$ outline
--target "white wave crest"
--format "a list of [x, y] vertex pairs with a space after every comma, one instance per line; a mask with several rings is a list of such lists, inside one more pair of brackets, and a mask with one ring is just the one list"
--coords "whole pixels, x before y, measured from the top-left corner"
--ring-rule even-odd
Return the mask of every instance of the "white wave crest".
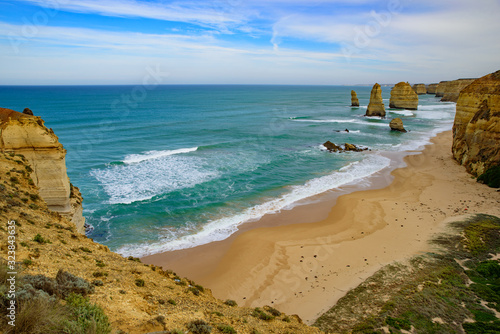
[[191, 148], [183, 148], [174, 150], [152, 151], [146, 152], [142, 154], [132, 154], [126, 156], [123, 162], [126, 164], [138, 163], [143, 161], [161, 158], [162, 157], [173, 155], [193, 152], [198, 150], [198, 147]]

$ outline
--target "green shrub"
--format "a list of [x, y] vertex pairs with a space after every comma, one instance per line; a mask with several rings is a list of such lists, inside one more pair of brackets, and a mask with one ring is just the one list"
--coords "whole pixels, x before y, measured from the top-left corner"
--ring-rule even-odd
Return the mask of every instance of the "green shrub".
[[490, 168], [477, 178], [477, 182], [483, 183], [493, 188], [500, 188], [500, 166], [495, 166]]
[[271, 315], [276, 316], [276, 317], [281, 315], [281, 312], [277, 310], [276, 309], [269, 306], [265, 307], [266, 311], [270, 313]]
[[84, 252], [88, 253], [92, 253], [92, 252], [89, 248], [85, 247], [80, 247], [79, 249]]
[[169, 299], [167, 302], [172, 305], [176, 305], [176, 301], [172, 299]]
[[41, 244], [49, 243], [51, 242], [47, 239], [45, 239], [38, 233], [33, 239], [33, 241], [37, 242]]
[[145, 281], [142, 279], [136, 279], [135, 281], [135, 285], [139, 287], [144, 287], [145, 285]]
[[88, 299], [80, 295], [72, 293], [66, 299], [68, 308], [77, 319], [68, 324], [72, 331], [69, 333], [95, 333], [104, 334], [111, 333], [111, 326], [107, 317], [99, 306], [91, 303]]
[[217, 329], [223, 333], [234, 334], [238, 333], [234, 330], [234, 328], [228, 325], [219, 325], [218, 324]]
[[200, 291], [194, 287], [190, 287], [186, 290], [191, 292], [195, 295], [198, 296], [200, 295]]
[[224, 302], [227, 305], [232, 307], [237, 306], [237, 305], [236, 301], [232, 300], [229, 300], [229, 299]]
[[251, 315], [262, 320], [269, 321], [274, 319], [275, 318], [271, 315], [267, 313], [260, 308], [256, 307]]
[[195, 334], [207, 334], [211, 333], [212, 329], [212, 327], [207, 323], [203, 320], [197, 320], [190, 322], [187, 326], [188, 330], [189, 330]]
[[24, 258], [23, 263], [25, 266], [29, 266], [33, 264], [31, 263], [33, 263], [31, 259], [25, 259]]

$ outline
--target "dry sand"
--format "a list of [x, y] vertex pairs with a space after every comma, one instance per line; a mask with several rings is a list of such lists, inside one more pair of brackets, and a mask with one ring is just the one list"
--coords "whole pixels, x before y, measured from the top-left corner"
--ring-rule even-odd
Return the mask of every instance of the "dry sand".
[[[302, 206], [277, 214], [265, 216], [261, 221], [245, 225], [242, 232], [226, 240], [186, 250], [153, 255], [143, 258], [144, 262], [164, 266], [211, 289], [216, 297], [223, 299], [235, 299], [239, 305], [252, 307], [270, 305], [289, 314], [297, 314], [309, 324], [329, 308], [350, 289], [356, 286], [384, 265], [396, 261], [403, 261], [414, 255], [431, 250], [428, 240], [446, 229], [446, 223], [466, 214], [483, 213], [500, 216], [500, 192], [475, 182], [451, 157], [451, 130], [440, 134], [432, 140], [433, 144], [427, 146], [421, 154], [408, 156], [404, 159], [408, 166], [391, 172], [394, 180], [384, 188], [353, 192], [336, 198], [327, 193], [319, 203]], [[393, 179], [386, 176], [385, 181]], [[250, 225], [257, 228], [249, 229]]]

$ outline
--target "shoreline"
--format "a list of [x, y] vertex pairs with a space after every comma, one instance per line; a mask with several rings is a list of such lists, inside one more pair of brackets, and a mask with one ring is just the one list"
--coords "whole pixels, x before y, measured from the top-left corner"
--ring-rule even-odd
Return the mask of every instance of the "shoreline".
[[451, 157], [451, 130], [435, 136], [421, 153], [405, 152], [406, 167], [394, 169], [390, 174], [386, 171], [370, 178], [369, 188], [353, 185], [313, 197], [305, 204], [264, 217], [258, 221], [241, 225], [239, 231], [227, 239], [188, 249], [151, 255], [142, 258], [143, 262], [163, 266], [191, 279], [211, 289], [218, 299], [235, 299], [239, 305], [254, 307], [268, 304], [286, 313], [296, 313], [308, 323], [327, 310], [350, 289], [356, 286], [384, 265], [396, 261], [400, 261], [433, 248], [426, 242], [434, 235], [444, 230], [447, 219], [469, 213], [483, 213], [500, 215], [499, 195], [496, 191], [476, 183]]

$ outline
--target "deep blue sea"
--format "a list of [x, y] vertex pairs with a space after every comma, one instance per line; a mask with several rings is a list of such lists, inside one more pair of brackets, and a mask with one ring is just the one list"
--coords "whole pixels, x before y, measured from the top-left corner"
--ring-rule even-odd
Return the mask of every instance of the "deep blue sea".
[[[432, 95], [420, 95], [418, 111], [389, 110], [386, 119], [364, 117], [372, 87], [317, 86], [168, 85], [144, 88], [140, 86], [84, 86], [0, 87], [0, 106], [21, 111], [27, 106], [44, 119], [47, 127], [52, 128], [67, 151], [66, 162], [71, 183], [79, 187], [84, 197], [84, 216], [94, 229], [89, 234], [93, 239], [124, 255], [142, 256], [163, 251], [186, 248], [226, 238], [243, 222], [256, 220], [266, 214], [292, 207], [299, 200], [348, 184], [366, 182], [366, 178], [388, 166], [391, 161], [383, 152], [421, 149], [436, 133], [451, 129], [455, 112], [455, 103], [442, 103]], [[345, 153], [328, 153], [321, 144], [328, 140], [341, 145], [346, 142], [369, 147], [372, 151]], [[402, 118], [408, 133], [391, 133], [388, 124], [393, 117]], [[356, 90], [362, 107], [351, 109], [350, 105], [350, 89]], [[389, 103], [390, 87], [383, 87], [383, 97], [387, 108]], [[350, 132], [335, 132], [346, 129]]]

